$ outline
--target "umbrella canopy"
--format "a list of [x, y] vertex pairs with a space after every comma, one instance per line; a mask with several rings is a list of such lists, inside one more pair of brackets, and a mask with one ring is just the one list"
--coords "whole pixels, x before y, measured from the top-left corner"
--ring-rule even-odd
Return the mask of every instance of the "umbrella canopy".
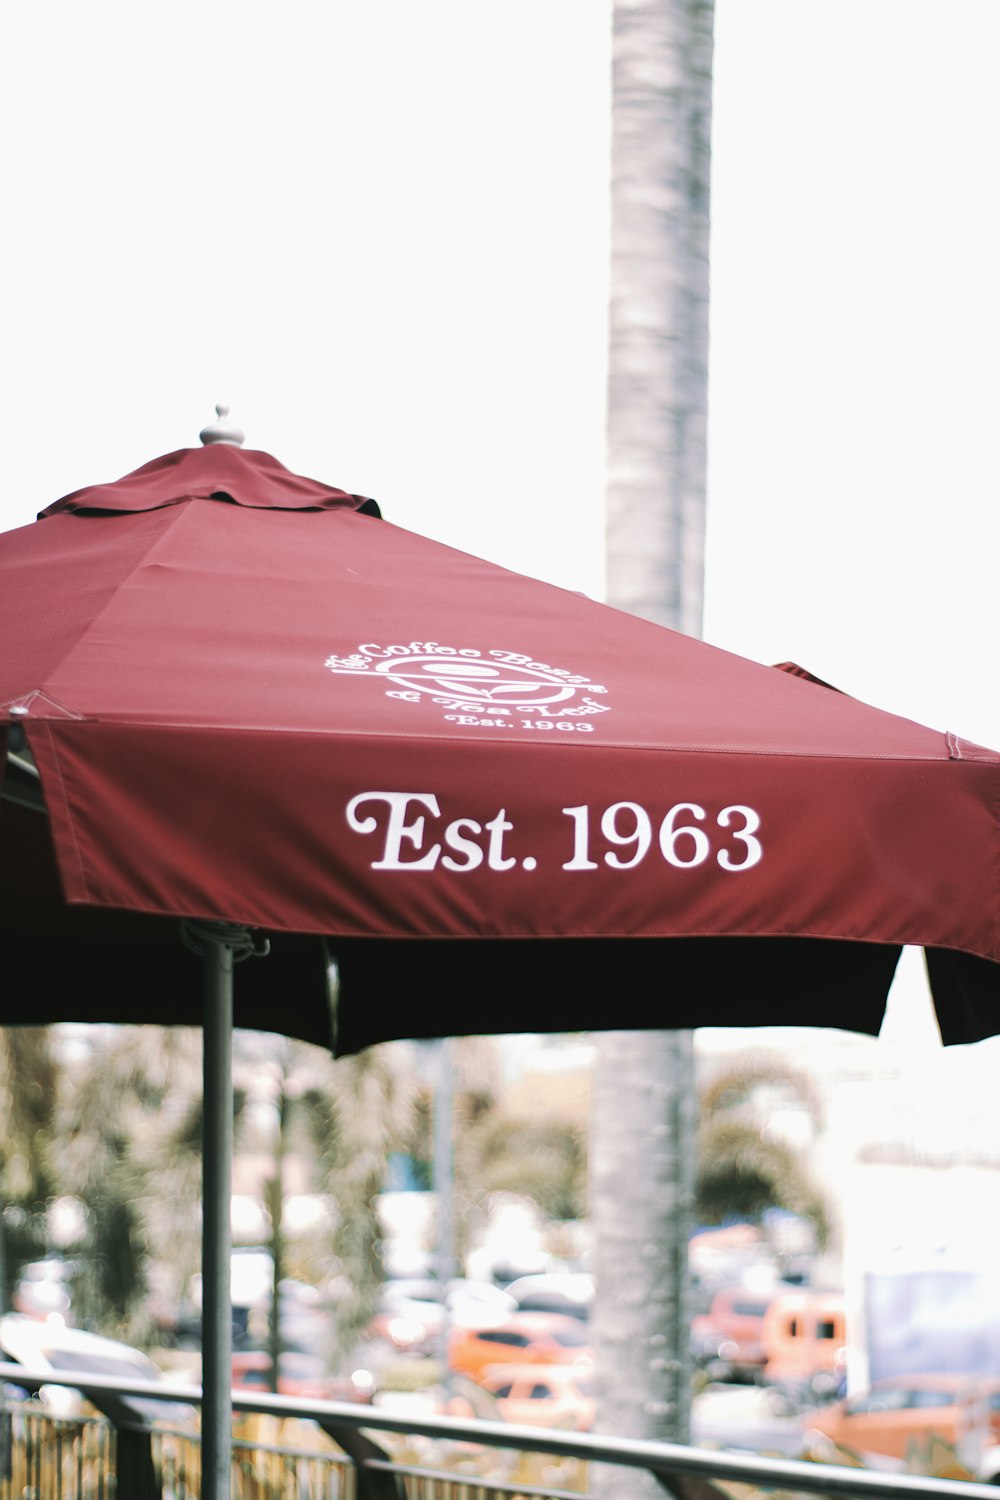
[[[0, 721], [14, 730], [0, 834], [0, 902], [6, 983], [0, 1020], [97, 1019], [197, 1024], [201, 1013], [195, 960], [177, 940], [176, 917], [229, 920], [270, 936], [271, 958], [240, 969], [235, 1021], [350, 1050], [387, 1037], [507, 1031], [803, 1023], [877, 1032], [901, 944], [925, 947], [944, 1041], [970, 1041], [1000, 1030], [1000, 754], [870, 707], [793, 672], [779, 672], [428, 540], [382, 520], [373, 501], [291, 474], [269, 455], [219, 443], [169, 454], [115, 483], [81, 490], [48, 507], [35, 524], [0, 535]], [[336, 1017], [328, 1006], [330, 954], [340, 974]], [[30, 808], [40, 789], [47, 820]]]

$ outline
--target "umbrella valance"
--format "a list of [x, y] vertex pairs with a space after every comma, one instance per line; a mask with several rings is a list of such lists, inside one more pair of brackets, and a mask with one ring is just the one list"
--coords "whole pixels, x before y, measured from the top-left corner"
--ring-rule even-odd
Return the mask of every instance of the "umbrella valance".
[[[485, 1031], [802, 1022], [876, 1031], [901, 944], [930, 949], [944, 1038], [970, 1041], [1000, 1027], [1000, 755], [862, 703], [790, 671], [779, 672], [392, 526], [362, 497], [293, 476], [268, 455], [220, 445], [168, 455], [113, 484], [76, 492], [31, 526], [0, 536], [0, 718], [18, 727], [37, 769], [49, 824], [6, 806], [0, 824], [6, 973], [42, 982], [54, 1017], [79, 1002], [109, 1019], [189, 1020], [177, 975], [188, 961], [172, 934], [175, 917], [236, 921], [274, 936], [272, 959], [241, 969], [236, 1020], [329, 1042], [324, 938], [340, 969], [340, 1049], [387, 1037]], [[123, 947], [173, 944], [158, 973], [109, 972], [105, 940], [114, 929]], [[104, 923], [90, 966], [90, 926], [82, 911]], [[41, 907], [24, 887], [47, 882]]]

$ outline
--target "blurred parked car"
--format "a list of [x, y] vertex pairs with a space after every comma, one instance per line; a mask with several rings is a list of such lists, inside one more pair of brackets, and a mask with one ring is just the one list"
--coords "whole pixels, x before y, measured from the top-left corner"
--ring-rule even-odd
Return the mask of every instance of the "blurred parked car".
[[426, 1295], [416, 1295], [433, 1287], [435, 1283], [409, 1282], [398, 1284], [389, 1282], [380, 1292], [378, 1306], [366, 1332], [366, 1340], [382, 1344], [399, 1353], [429, 1356], [438, 1351], [443, 1334], [444, 1312], [441, 1302]]
[[1000, 1380], [949, 1373], [903, 1375], [879, 1380], [864, 1392], [802, 1414], [801, 1424], [808, 1442], [821, 1436], [859, 1459], [875, 1454], [903, 1461], [927, 1451], [935, 1439], [955, 1447], [970, 1471], [978, 1476], [982, 1473], [984, 1453], [996, 1454], [1000, 1439]]
[[778, 1389], [744, 1382], [713, 1382], [693, 1395], [691, 1414], [691, 1440], [696, 1447], [737, 1450], [769, 1456], [802, 1459], [808, 1451], [800, 1421], [801, 1408], [796, 1408]]
[[439, 1352], [446, 1321], [449, 1326], [474, 1327], [494, 1326], [504, 1321], [516, 1308], [515, 1300], [505, 1292], [489, 1284], [464, 1278], [457, 1278], [449, 1282], [444, 1307], [441, 1298], [441, 1283], [429, 1278], [400, 1278], [386, 1282], [380, 1292], [378, 1309], [368, 1329], [368, 1337], [383, 1341], [401, 1353], [434, 1354]]
[[715, 1292], [707, 1312], [695, 1315], [691, 1324], [691, 1347], [695, 1363], [712, 1381], [757, 1382], [762, 1378], [766, 1357], [763, 1339], [764, 1318], [774, 1294], [758, 1292], [743, 1286], [730, 1286]]
[[[507, 1292], [489, 1283], [467, 1278], [454, 1278], [448, 1282], [444, 1300], [450, 1319], [471, 1326], [501, 1321], [517, 1308], [516, 1300]], [[415, 1303], [432, 1305], [439, 1308], [442, 1302], [441, 1283], [433, 1278], [394, 1278], [383, 1283], [380, 1294], [380, 1306], [394, 1308]]]
[[561, 1428], [566, 1430], [589, 1431], [593, 1427], [596, 1403], [593, 1375], [589, 1369], [573, 1365], [510, 1364], [487, 1367], [482, 1373], [479, 1384], [494, 1398], [497, 1416], [511, 1423]]
[[769, 1385], [777, 1386], [791, 1396], [810, 1400], [833, 1399], [843, 1394], [846, 1379], [847, 1337], [844, 1297], [840, 1293], [812, 1290], [798, 1290], [780, 1294], [771, 1300], [764, 1317], [761, 1334], [765, 1357], [764, 1378]]
[[[87, 1374], [147, 1382], [163, 1382], [164, 1373], [147, 1355], [125, 1344], [74, 1328], [68, 1328], [56, 1320], [45, 1322], [16, 1313], [0, 1318], [0, 1354], [5, 1360], [20, 1364], [33, 1371], [52, 1373], [52, 1387], [45, 1390], [45, 1401], [61, 1416], [75, 1415], [83, 1408], [83, 1399], [71, 1384], [73, 1374]], [[140, 1396], [122, 1396], [121, 1403], [149, 1422], [165, 1422], [173, 1426], [196, 1426], [198, 1410], [192, 1405]], [[105, 1406], [96, 1399], [91, 1404]]]
[[573, 1364], [590, 1366], [594, 1362], [587, 1331], [578, 1319], [563, 1314], [536, 1312], [517, 1312], [495, 1328], [470, 1328], [453, 1327], [448, 1335], [447, 1350], [449, 1369], [479, 1379], [486, 1367], [500, 1363]]
[[517, 1278], [506, 1287], [506, 1292], [513, 1300], [518, 1308], [525, 1311], [541, 1311], [562, 1313], [585, 1320], [589, 1317], [595, 1293], [595, 1278], [589, 1272], [551, 1272], [528, 1275]]
[[507, 1289], [502, 1289], [490, 1283], [468, 1278], [456, 1278], [448, 1284], [447, 1304], [451, 1321], [466, 1326], [487, 1326], [500, 1323], [517, 1310], [517, 1302]]

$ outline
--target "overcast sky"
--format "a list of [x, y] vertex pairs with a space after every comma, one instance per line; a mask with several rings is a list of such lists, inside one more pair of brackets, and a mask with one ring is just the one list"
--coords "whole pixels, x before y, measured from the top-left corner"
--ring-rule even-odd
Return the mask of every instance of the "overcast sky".
[[[55, 0], [7, 10], [1, 68], [4, 304], [0, 399], [8, 430], [0, 526], [23, 525], [56, 496], [196, 441], [217, 400], [229, 402], [249, 441], [298, 471], [377, 497], [387, 518], [528, 573], [601, 596], [611, 0], [354, 0], [142, 5]], [[1000, 170], [1000, 4], [995, 0], [718, 0], [713, 145], [710, 436], [706, 637], [762, 662], [793, 658], [846, 691], [939, 728], [1000, 746], [994, 615], [1000, 531]]]

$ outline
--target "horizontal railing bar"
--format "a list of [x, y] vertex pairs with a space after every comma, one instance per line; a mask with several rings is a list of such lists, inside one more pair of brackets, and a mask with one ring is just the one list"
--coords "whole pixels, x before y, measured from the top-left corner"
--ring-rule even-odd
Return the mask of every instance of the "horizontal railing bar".
[[0, 1381], [28, 1389], [36, 1389], [43, 1385], [54, 1385], [80, 1390], [156, 1399], [166, 1402], [200, 1404], [202, 1395], [200, 1386], [180, 1383], [123, 1379], [119, 1377], [103, 1376], [84, 1371], [55, 1370], [39, 1371], [28, 1366], [9, 1362], [0, 1362]]
[[[946, 1480], [906, 1474], [880, 1474], [833, 1465], [747, 1455], [637, 1439], [610, 1438], [594, 1433], [568, 1433], [510, 1423], [437, 1416], [415, 1417], [372, 1406], [236, 1390], [231, 1395], [235, 1410], [279, 1416], [313, 1418], [329, 1429], [338, 1424], [357, 1429], [416, 1434], [649, 1470], [665, 1477], [691, 1475], [798, 1489], [809, 1493], [863, 1497], [867, 1500], [902, 1500], [903, 1496], [931, 1500], [997, 1500], [997, 1487], [972, 1481]], [[125, 1380], [78, 1372], [36, 1371], [14, 1364], [0, 1362], [0, 1380], [30, 1388], [55, 1384], [90, 1392], [201, 1404], [201, 1388], [194, 1385]]]

